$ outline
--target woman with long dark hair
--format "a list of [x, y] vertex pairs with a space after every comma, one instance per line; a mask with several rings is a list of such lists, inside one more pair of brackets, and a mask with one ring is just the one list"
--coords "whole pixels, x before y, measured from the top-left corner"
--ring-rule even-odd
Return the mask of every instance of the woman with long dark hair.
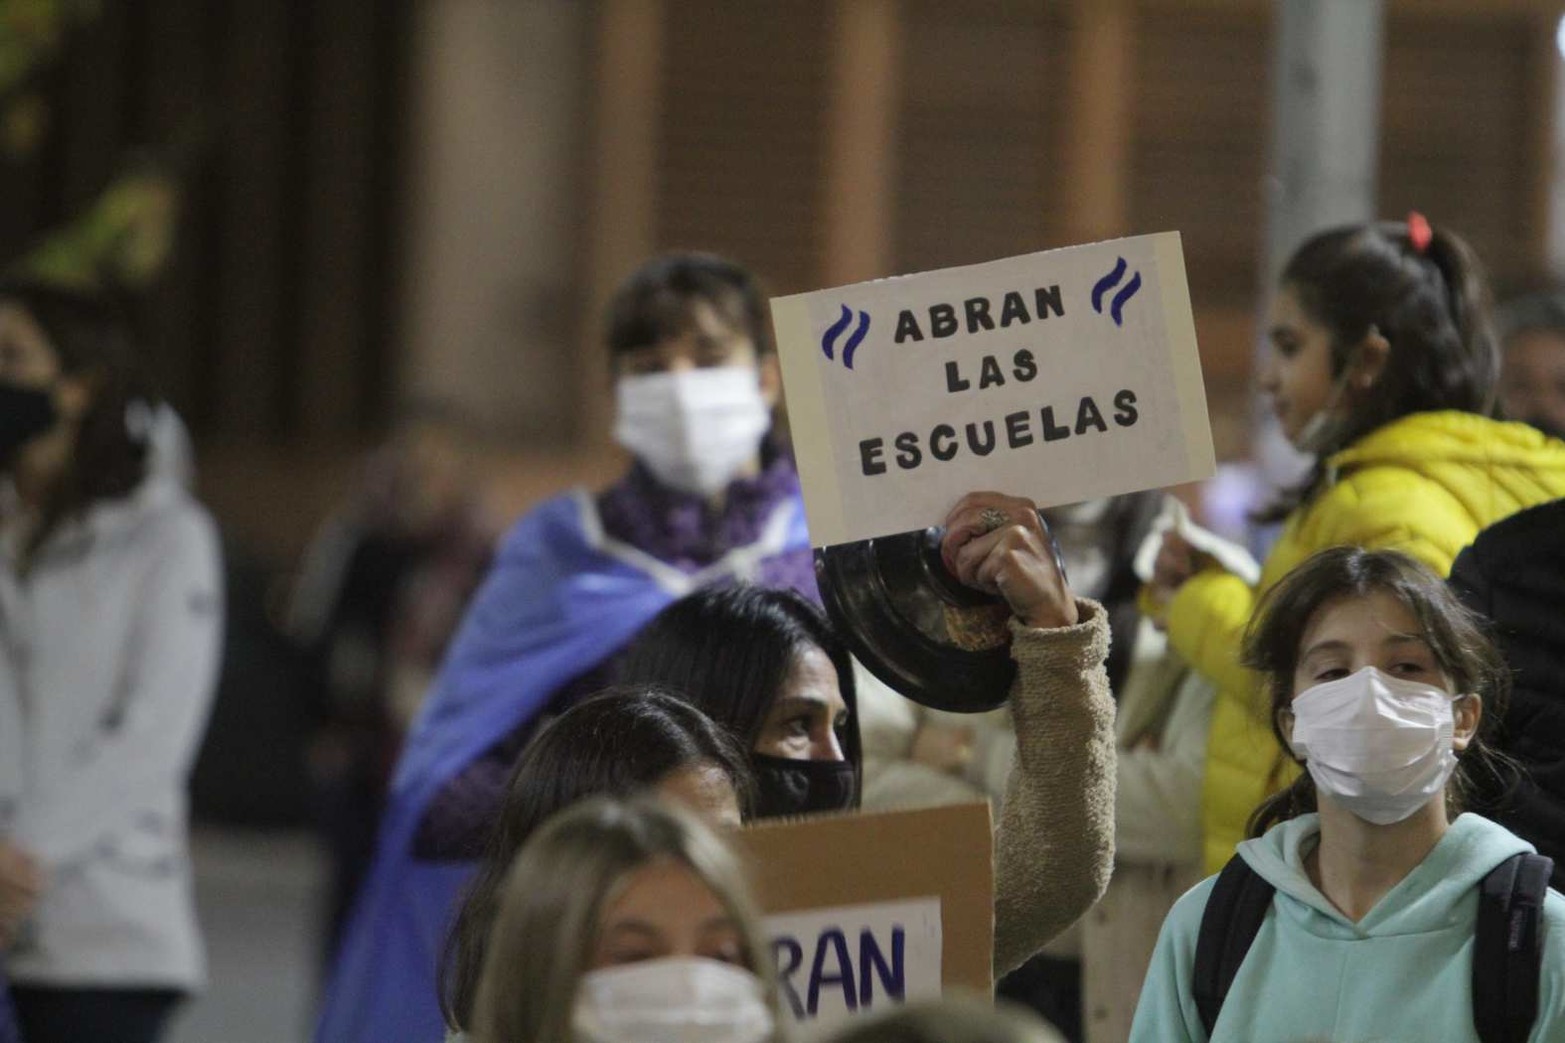
[[852, 661], [821, 610], [792, 591], [748, 586], [700, 590], [666, 609], [638, 636], [617, 665], [617, 676], [627, 682], [660, 684], [685, 694], [700, 710], [727, 727], [747, 751], [756, 786], [755, 816], [761, 818], [857, 808], [862, 759]]
[[43, 868], [44, 884], [38, 903], [5, 958], [24, 1038], [31, 1043], [109, 1039], [130, 1043], [155, 1040], [179, 999], [201, 985], [205, 965], [194, 913], [187, 849], [185, 781], [206, 720], [219, 660], [222, 607], [218, 541], [211, 520], [154, 452], [157, 413], [124, 319], [104, 298], [34, 283], [0, 283], [0, 459], [7, 481], [0, 521], [0, 836]]
[[[980, 492], [963, 499], [947, 518], [946, 558], [953, 575], [966, 584], [1004, 595], [1011, 609], [1012, 654], [1019, 666], [1009, 705], [1016, 720], [1018, 753], [995, 838], [995, 965], [1002, 971], [1017, 965], [1078, 917], [1103, 893], [1113, 861], [1113, 706], [1104, 669], [1108, 640], [1107, 615], [1099, 604], [1072, 596], [1030, 500]], [[733, 736], [758, 778], [755, 817], [854, 809], [860, 757], [851, 662], [820, 609], [786, 592], [751, 586], [698, 592], [665, 610], [630, 647], [617, 673], [623, 684], [669, 686]], [[558, 806], [522, 780], [520, 768], [485, 857], [478, 884], [469, 893], [449, 945], [445, 979], [445, 1014], [452, 1029], [469, 1028], [477, 971], [486, 950], [495, 888], [543, 809]], [[581, 711], [562, 716], [555, 729]]]

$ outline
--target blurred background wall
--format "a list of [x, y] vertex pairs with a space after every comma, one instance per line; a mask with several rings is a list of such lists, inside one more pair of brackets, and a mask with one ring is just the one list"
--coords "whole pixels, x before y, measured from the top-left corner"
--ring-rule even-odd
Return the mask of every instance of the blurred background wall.
[[[432, 0], [123, 0], [102, 4], [8, 0], [10, 18], [30, 7], [68, 13], [54, 51], [6, 93], [0, 140], [0, 262], [17, 258], [149, 158], [170, 177], [180, 202], [172, 253], [138, 305], [168, 391], [196, 434], [202, 490], [235, 542], [281, 567], [291, 561], [351, 473], [358, 455], [410, 399], [454, 405], [486, 438], [497, 492], [509, 511], [554, 487], [613, 474], [607, 373], [597, 343], [600, 307], [616, 281], [649, 252], [674, 247], [714, 248], [755, 267], [776, 294], [1166, 228], [1183, 232], [1218, 453], [1231, 460], [1249, 453], [1251, 369], [1264, 218], [1273, 4], [1264, 0]], [[1396, 217], [1415, 207], [1471, 237], [1504, 290], [1547, 279], [1560, 3], [1541, 0], [1390, 0], [1385, 31], [1380, 112], [1379, 212]]]

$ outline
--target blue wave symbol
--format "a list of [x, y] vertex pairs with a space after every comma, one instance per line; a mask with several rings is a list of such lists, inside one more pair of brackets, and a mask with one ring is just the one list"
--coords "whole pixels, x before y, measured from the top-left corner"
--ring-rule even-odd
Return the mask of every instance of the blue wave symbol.
[[1114, 268], [1094, 285], [1092, 292], [1092, 305], [1095, 312], [1102, 314], [1102, 300], [1104, 293], [1118, 284], [1126, 272], [1127, 264], [1123, 257], [1119, 257]]
[[[841, 316], [825, 331], [821, 341], [822, 350], [827, 360], [835, 360], [837, 343], [839, 339], [854, 319], [854, 312], [846, 305], [841, 305]], [[857, 311], [857, 326], [842, 347], [842, 360], [845, 367], [851, 370], [856, 351], [867, 335], [871, 324], [871, 319], [867, 312]]]
[[[1092, 291], [1092, 305], [1095, 312], [1103, 314], [1103, 297], [1110, 290], [1117, 286], [1124, 277], [1128, 267], [1124, 258], [1119, 256], [1113, 269], [1095, 284]], [[1117, 326], [1122, 326], [1124, 305], [1138, 292], [1142, 285], [1142, 281], [1139, 271], [1133, 273], [1129, 282], [1115, 294], [1110, 303], [1110, 315]]]
[[1139, 290], [1142, 284], [1140, 273], [1136, 272], [1129, 283], [1116, 294], [1111, 303], [1110, 314], [1117, 327], [1123, 325], [1123, 309], [1125, 305]]

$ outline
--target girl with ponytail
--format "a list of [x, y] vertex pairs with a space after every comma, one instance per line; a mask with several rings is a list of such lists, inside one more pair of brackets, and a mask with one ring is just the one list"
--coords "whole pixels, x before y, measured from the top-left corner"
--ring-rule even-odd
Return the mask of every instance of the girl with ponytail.
[[1266, 727], [1267, 709], [1256, 675], [1239, 662], [1240, 637], [1262, 595], [1314, 552], [1341, 546], [1400, 549], [1445, 576], [1458, 553], [1480, 530], [1524, 508], [1565, 495], [1565, 446], [1524, 425], [1492, 419], [1499, 364], [1485, 279], [1474, 253], [1461, 238], [1414, 213], [1407, 222], [1380, 222], [1328, 230], [1303, 243], [1284, 268], [1267, 326], [1273, 351], [1258, 377], [1287, 438], [1318, 461], [1310, 475], [1265, 517], [1285, 524], [1255, 587], [1198, 554], [1174, 533], [1166, 537], [1143, 606], [1167, 626], [1170, 646], [1220, 688], [1209, 739], [1203, 798], [1204, 846], [1208, 868], [1214, 871], [1230, 858], [1253, 808], [1292, 780], [1296, 770]]

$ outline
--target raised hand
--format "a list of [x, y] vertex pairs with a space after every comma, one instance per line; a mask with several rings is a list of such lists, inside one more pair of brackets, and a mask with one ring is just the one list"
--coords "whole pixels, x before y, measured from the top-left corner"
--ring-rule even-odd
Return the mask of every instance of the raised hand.
[[1166, 604], [1196, 570], [1196, 550], [1176, 530], [1170, 529], [1165, 532], [1155, 561], [1150, 585], [1155, 599], [1161, 604]]
[[945, 522], [946, 534], [941, 550], [947, 569], [964, 584], [1005, 598], [1015, 616], [1026, 625], [1039, 628], [1056, 628], [1074, 625], [1079, 621], [1075, 599], [1056, 561], [1053, 545], [1030, 499], [991, 492], [974, 492], [964, 497], [950, 512]]

